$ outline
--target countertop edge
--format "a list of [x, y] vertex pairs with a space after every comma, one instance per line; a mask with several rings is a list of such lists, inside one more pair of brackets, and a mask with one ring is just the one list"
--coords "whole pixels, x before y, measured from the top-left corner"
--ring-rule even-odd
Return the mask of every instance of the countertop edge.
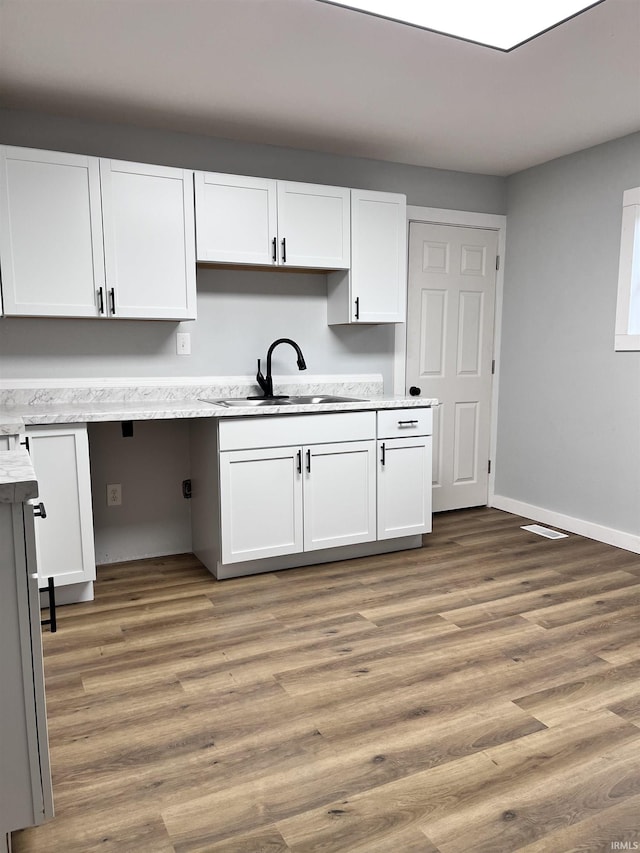
[[135, 401], [87, 404], [53, 403], [0, 409], [0, 434], [17, 434], [23, 431], [26, 425], [50, 425], [66, 423], [89, 423], [113, 421], [245, 417], [359, 411], [401, 408], [430, 408], [439, 404], [437, 398], [429, 398], [394, 396], [382, 396], [350, 402], [289, 405], [262, 407], [228, 407], [198, 400], [169, 401]]
[[0, 451], [0, 503], [20, 503], [38, 497], [38, 485], [31, 458], [25, 449]]

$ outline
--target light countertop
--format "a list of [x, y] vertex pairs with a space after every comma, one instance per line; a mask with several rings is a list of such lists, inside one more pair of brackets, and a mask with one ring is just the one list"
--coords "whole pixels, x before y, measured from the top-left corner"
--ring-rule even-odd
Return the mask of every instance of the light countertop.
[[401, 408], [429, 407], [437, 404], [437, 400], [426, 398], [382, 395], [351, 402], [294, 405], [290, 404], [263, 407], [241, 406], [227, 407], [196, 399], [174, 400], [130, 400], [107, 402], [55, 402], [0, 408], [0, 434], [10, 434], [23, 431], [25, 425], [138, 420], [205, 418], [213, 417], [218, 418], [253, 416], [263, 416], [320, 412], [355, 411]]
[[38, 485], [30, 457], [25, 449], [8, 451], [0, 451], [0, 503], [21, 503], [27, 500], [38, 496]]

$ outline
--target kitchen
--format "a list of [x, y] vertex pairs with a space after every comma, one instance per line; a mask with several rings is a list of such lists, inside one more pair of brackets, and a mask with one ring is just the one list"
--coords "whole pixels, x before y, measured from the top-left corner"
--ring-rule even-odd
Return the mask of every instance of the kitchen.
[[[640, 139], [633, 126], [600, 145], [505, 176], [395, 164], [339, 154], [224, 140], [191, 133], [85, 118], [48, 115], [25, 102], [26, 109], [14, 103], [2, 111], [2, 143], [238, 174], [404, 193], [411, 205], [508, 215], [508, 248], [498, 370], [500, 384], [493, 506], [637, 551], [640, 496], [640, 451], [635, 440], [640, 419], [637, 353], [615, 353], [612, 347], [622, 191], [637, 185]], [[65, 381], [131, 379], [254, 375], [257, 360], [277, 337], [295, 337], [303, 348], [310, 375], [383, 376], [385, 391], [393, 385], [395, 340], [394, 326], [327, 326], [327, 282], [322, 274], [218, 269], [198, 267], [198, 321], [180, 323], [6, 318], [0, 321], [0, 373], [4, 388], [29, 387], [30, 381], [64, 387]], [[119, 423], [91, 425], [90, 433], [97, 564], [190, 550], [188, 511], [179, 486], [189, 474], [186, 424], [168, 421], [134, 425], [134, 437], [124, 439]], [[106, 507], [105, 485], [122, 484], [122, 507]], [[176, 331], [191, 334], [191, 356], [176, 355]], [[287, 376], [297, 370], [284, 352], [275, 373]], [[152, 465], [160, 453], [168, 458], [167, 466]], [[532, 408], [531, 399], [545, 400]]]

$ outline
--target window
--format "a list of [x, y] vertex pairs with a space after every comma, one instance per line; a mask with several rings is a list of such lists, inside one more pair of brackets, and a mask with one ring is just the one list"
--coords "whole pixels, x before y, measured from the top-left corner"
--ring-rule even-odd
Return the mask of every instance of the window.
[[630, 350], [640, 350], [640, 186], [624, 192], [618, 287], [615, 339], [615, 349], [619, 351]]

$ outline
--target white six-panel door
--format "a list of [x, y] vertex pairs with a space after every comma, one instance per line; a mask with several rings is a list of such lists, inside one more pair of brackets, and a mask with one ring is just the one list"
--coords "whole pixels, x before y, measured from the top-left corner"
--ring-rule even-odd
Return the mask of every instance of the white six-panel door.
[[418, 387], [422, 396], [439, 398], [440, 406], [434, 410], [433, 451], [433, 509], [437, 511], [487, 504], [488, 475], [497, 243], [497, 232], [483, 229], [413, 222], [410, 226], [407, 343], [407, 388]]

